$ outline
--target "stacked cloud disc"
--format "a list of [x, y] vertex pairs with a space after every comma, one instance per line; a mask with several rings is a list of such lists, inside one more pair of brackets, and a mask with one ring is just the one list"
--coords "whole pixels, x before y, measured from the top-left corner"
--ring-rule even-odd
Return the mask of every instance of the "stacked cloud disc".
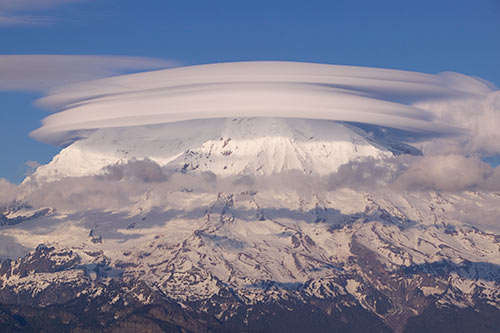
[[419, 103], [441, 99], [451, 100], [484, 95], [493, 91], [486, 83], [463, 75], [448, 73], [433, 75], [412, 72], [358, 67], [288, 62], [239, 62], [192, 66], [121, 76], [86, 82], [58, 89], [39, 101], [40, 105], [58, 111], [43, 120], [43, 126], [32, 133], [36, 139], [52, 144], [63, 145], [93, 130], [103, 128], [149, 125], [199, 119], [235, 117], [270, 117], [316, 119], [364, 123], [401, 129], [419, 133], [449, 134], [458, 131], [457, 127], [443, 123], [435, 112], [414, 106]]

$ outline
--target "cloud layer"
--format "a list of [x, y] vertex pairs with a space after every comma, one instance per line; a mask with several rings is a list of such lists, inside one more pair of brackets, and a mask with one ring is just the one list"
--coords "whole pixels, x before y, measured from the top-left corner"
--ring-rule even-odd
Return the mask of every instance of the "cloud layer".
[[134, 207], [138, 204], [153, 207], [163, 207], [177, 200], [180, 192], [193, 193], [194, 197], [199, 194], [216, 194], [221, 192], [240, 193], [275, 191], [282, 193], [297, 193], [302, 196], [311, 196], [347, 188], [368, 193], [426, 193], [435, 191], [460, 194], [466, 191], [475, 191], [485, 193], [494, 193], [500, 191], [500, 167], [493, 168], [477, 159], [454, 155], [440, 155], [427, 157], [413, 157], [403, 156], [379, 160], [371, 158], [362, 159], [345, 164], [336, 172], [325, 176], [307, 175], [297, 169], [268, 176], [239, 175], [222, 177], [209, 172], [197, 173], [173, 172], [148, 159], [140, 160], [133, 160], [107, 167], [103, 175], [64, 178], [52, 182], [12, 184], [0, 178], [0, 207], [9, 205], [14, 202], [22, 202], [34, 207], [51, 207], [60, 210], [80, 211], [91, 210], [119, 210], [125, 207]]
[[420, 107], [426, 103], [447, 103], [485, 97], [494, 92], [491, 86], [480, 80], [454, 73], [446, 73], [435, 75], [393, 70], [305, 63], [281, 62], [240, 62], [193, 66], [108, 78], [74, 85], [57, 90], [39, 101], [39, 105], [58, 111], [63, 110], [44, 119], [43, 126], [31, 134], [38, 140], [58, 145], [85, 131], [101, 128], [147, 125], [197, 119], [232, 117], [271, 117], [324, 119], [364, 123], [424, 133], [436, 133], [440, 134], [459, 133], [462, 129], [462, 124], [444, 121], [446, 117], [433, 110]]

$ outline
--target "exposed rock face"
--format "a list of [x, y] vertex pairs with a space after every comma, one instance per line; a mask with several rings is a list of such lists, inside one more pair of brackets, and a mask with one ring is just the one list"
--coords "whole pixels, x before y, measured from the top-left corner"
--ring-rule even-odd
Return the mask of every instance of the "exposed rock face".
[[18, 224], [27, 221], [36, 219], [43, 216], [47, 216], [52, 214], [53, 210], [49, 208], [36, 209], [28, 205], [21, 204], [8, 207], [0, 208], [0, 226], [5, 226]]

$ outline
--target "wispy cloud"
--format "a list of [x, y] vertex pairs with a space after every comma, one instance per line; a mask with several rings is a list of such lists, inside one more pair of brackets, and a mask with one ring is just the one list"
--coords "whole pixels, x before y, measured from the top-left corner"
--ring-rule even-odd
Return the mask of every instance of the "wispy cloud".
[[85, 55], [0, 55], [0, 91], [4, 90], [23, 91], [47, 91], [52, 88], [72, 83], [89, 80], [135, 71], [172, 67], [175, 63], [171, 61], [142, 57]]
[[59, 5], [71, 3], [79, 2], [83, 0], [0, 0], [0, 10], [9, 10], [13, 11], [30, 10], [37, 10], [44, 9], [52, 7]]
[[6, 26], [44, 25], [53, 23], [56, 20], [52, 17], [44, 15], [38, 15], [37, 12], [48, 10], [57, 6], [81, 1], [83, 0], [0, 0], [0, 27]]
[[4, 13], [0, 12], [0, 27], [5, 26], [29, 25], [44, 25], [53, 23], [53, 19], [49, 17], [39, 16], [30, 16], [26, 15], [22, 16], [18, 15], [11, 15]]

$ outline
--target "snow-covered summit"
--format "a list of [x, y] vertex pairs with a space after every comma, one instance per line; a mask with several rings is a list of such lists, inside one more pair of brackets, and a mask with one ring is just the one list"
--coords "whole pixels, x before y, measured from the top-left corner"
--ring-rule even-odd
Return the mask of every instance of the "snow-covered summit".
[[308, 174], [324, 175], [336, 171], [338, 167], [350, 161], [364, 157], [382, 158], [392, 155], [387, 144], [381, 141], [377, 142], [362, 130], [340, 123], [316, 120], [273, 118], [229, 118], [221, 119], [198, 120], [153, 126], [101, 129], [91, 133], [62, 150], [49, 164], [39, 168], [31, 178], [38, 180], [55, 180], [63, 177], [101, 174], [106, 166], [122, 163], [135, 159], [151, 159], [163, 167], [183, 172], [209, 171], [222, 176], [247, 174], [254, 175], [269, 175], [285, 171], [298, 170]]

